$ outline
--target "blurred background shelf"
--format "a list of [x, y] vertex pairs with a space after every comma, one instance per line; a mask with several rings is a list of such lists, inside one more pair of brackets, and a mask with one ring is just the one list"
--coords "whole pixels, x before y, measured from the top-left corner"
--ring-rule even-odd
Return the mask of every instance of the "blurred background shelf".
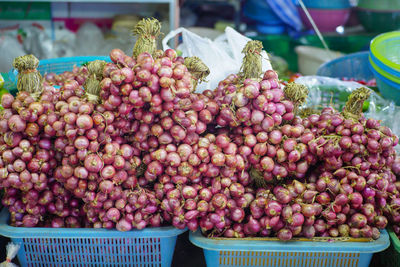
[[[151, 4], [168, 4], [169, 12], [169, 22], [170, 30], [176, 29], [179, 25], [179, 0], [70, 0], [66, 1], [62, 0], [43, 0], [39, 2], [54, 3], [63, 3], [69, 5], [72, 3], [96, 3], [119, 4], [123, 3], [134, 4], [138, 4], [142, 5]], [[0, 3], [15, 3], [19, 2], [29, 3], [33, 3], [37, 4], [39, 1], [31, 0], [27, 0], [29, 1], [22, 0], [6, 1], [0, 0]], [[85, 9], [85, 11], [89, 16], [91, 12], [90, 9]]]

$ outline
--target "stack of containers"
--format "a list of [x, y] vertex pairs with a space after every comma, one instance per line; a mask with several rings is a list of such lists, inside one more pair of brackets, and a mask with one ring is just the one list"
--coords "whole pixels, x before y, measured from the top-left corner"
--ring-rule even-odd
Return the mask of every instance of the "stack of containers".
[[370, 48], [369, 59], [370, 67], [375, 76], [378, 88], [385, 98], [393, 100], [396, 104], [400, 105], [400, 31], [393, 32], [390, 32], [379, 35], [372, 40]]

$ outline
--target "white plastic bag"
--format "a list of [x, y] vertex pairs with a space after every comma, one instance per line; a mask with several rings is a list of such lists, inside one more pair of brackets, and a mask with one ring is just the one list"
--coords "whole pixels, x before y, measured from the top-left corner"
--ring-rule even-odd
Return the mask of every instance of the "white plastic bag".
[[20, 245], [19, 244], [15, 244], [11, 242], [7, 244], [6, 249], [7, 252], [6, 261], [0, 263], [0, 267], [17, 267], [19, 266], [11, 262], [12, 260], [17, 254], [20, 247]]
[[104, 37], [101, 29], [94, 24], [95, 23], [84, 23], [79, 29], [76, 34], [75, 47], [75, 55], [83, 56], [94, 55], [99, 55], [99, 52], [103, 46], [104, 42]]
[[[218, 37], [213, 41], [207, 38], [201, 37], [194, 33], [184, 28], [179, 28], [171, 32], [164, 38], [162, 42], [164, 50], [170, 48], [167, 43], [174, 37], [179, 34], [182, 34], [182, 42], [179, 47], [182, 52], [182, 56], [185, 57], [197, 56], [210, 68], [210, 75], [206, 78], [207, 82], [200, 83], [197, 87], [197, 91], [201, 92], [207, 89], [213, 89], [217, 87], [219, 82], [225, 78], [230, 74], [239, 72], [242, 62], [243, 57], [242, 50], [246, 44], [250, 39], [242, 35], [231, 28], [227, 27], [224, 34]], [[262, 54], [263, 60], [263, 72], [272, 68], [267, 54], [264, 50]]]
[[44, 29], [35, 25], [30, 25], [23, 29], [26, 34], [23, 41], [23, 46], [27, 54], [34, 54], [38, 59], [53, 58], [57, 56], [54, 52], [54, 48], [52, 39]]
[[0, 35], [0, 72], [7, 72], [13, 67], [12, 65], [14, 58], [26, 54], [25, 51], [22, 46], [15, 37], [7, 35]]

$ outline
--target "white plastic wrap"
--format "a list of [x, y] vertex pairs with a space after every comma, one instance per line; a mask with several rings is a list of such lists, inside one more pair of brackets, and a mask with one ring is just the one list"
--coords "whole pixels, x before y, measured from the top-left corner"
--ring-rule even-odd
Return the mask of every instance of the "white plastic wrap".
[[83, 56], [100, 55], [99, 52], [102, 48], [104, 44], [104, 37], [102, 31], [93, 23], [84, 23], [79, 29], [76, 34], [75, 47], [75, 56]]
[[103, 55], [108, 55], [112, 49], [117, 48], [123, 50], [126, 54], [130, 55], [132, 52], [133, 46], [135, 42], [135, 38], [131, 34], [130, 30], [125, 31], [121, 30], [113, 32], [113, 33], [110, 37], [106, 38], [100, 28], [98, 28], [95, 24], [91, 23], [84, 23], [79, 29], [76, 35], [75, 47], [74, 56]]
[[321, 87], [327, 86], [336, 88], [340, 91], [350, 93], [354, 90], [364, 85], [362, 85], [356, 82], [348, 81], [342, 81], [338, 79], [334, 78], [318, 76], [302, 76], [296, 79], [296, 83], [303, 84], [309, 88], [309, 92], [305, 106], [308, 107], [316, 107], [321, 105], [324, 101], [323, 97], [324, 95], [322, 90], [321, 92]]
[[67, 29], [63, 28], [59, 28], [61, 29], [55, 29], [55, 33], [56, 39], [53, 44], [54, 45], [53, 52], [56, 55], [55, 58], [62, 57], [70, 57], [75, 56], [75, 45], [76, 35], [72, 32]]
[[44, 29], [33, 25], [25, 27], [24, 31], [26, 34], [23, 41], [23, 46], [27, 54], [34, 54], [37, 58], [41, 59], [57, 57], [53, 50], [54, 50], [53, 42], [51, 38]]
[[6, 259], [4, 262], [0, 263], [0, 267], [17, 267], [19, 266], [11, 262], [12, 260], [17, 254], [20, 247], [20, 245], [19, 244], [15, 244], [11, 242], [7, 244], [6, 248], [7, 254]]
[[15, 57], [21, 56], [25, 54], [25, 52], [22, 46], [14, 36], [4, 35], [0, 35], [0, 72], [7, 72], [12, 68], [12, 64]]
[[[319, 107], [323, 101], [322, 97], [324, 93], [320, 90], [325, 86], [334, 87], [340, 91], [349, 93], [358, 88], [367, 86], [351, 81], [343, 81], [333, 78], [318, 76], [303, 76], [296, 79], [296, 83], [302, 84], [308, 87], [309, 93], [305, 107]], [[396, 119], [400, 117], [400, 106], [396, 106], [393, 101], [385, 99], [374, 91], [373, 90], [368, 100], [369, 104], [368, 109], [364, 113], [367, 118], [373, 118], [381, 121], [382, 125], [389, 127], [397, 136], [400, 136], [400, 120]], [[400, 146], [396, 146], [397, 153], [400, 153]]]
[[[207, 38], [201, 37], [194, 33], [184, 28], [179, 28], [171, 32], [164, 38], [162, 42], [164, 50], [169, 48], [168, 43], [172, 38], [179, 34], [182, 34], [182, 42], [178, 49], [182, 51], [182, 56], [185, 57], [197, 56], [210, 68], [210, 75], [206, 78], [207, 82], [200, 83], [197, 87], [197, 91], [201, 92], [207, 89], [213, 89], [217, 87], [218, 83], [232, 73], [238, 73], [242, 63], [243, 56], [242, 51], [245, 45], [250, 39], [242, 35], [231, 28], [227, 27], [224, 34], [213, 41]], [[267, 53], [264, 50], [262, 54], [263, 59], [262, 66], [264, 71], [272, 69]]]
[[133, 47], [136, 41], [136, 37], [132, 35], [131, 30], [127, 29], [126, 30], [124, 29], [125, 30], [120, 30], [116, 32], [113, 32], [112, 37], [108, 38], [105, 39], [99, 55], [109, 55], [110, 51], [115, 48], [118, 48], [125, 52], [127, 55], [131, 55]]

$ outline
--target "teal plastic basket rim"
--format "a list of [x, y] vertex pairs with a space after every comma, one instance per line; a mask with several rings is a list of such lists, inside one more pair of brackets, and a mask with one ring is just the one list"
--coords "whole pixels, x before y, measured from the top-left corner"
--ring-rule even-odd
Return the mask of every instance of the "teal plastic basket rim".
[[[103, 60], [108, 62], [112, 62], [109, 56], [78, 56], [76, 57], [62, 57], [58, 58], [44, 59], [39, 61], [39, 68], [44, 65], [50, 65], [56, 63], [67, 63], [79, 61], [86, 61]], [[14, 83], [16, 83], [17, 79], [18, 72], [16, 69], [12, 68], [8, 73], [9, 79]]]
[[9, 213], [6, 208], [3, 208], [0, 214], [0, 235], [11, 238], [161, 238], [177, 236], [188, 230], [186, 229], [178, 229], [172, 226], [148, 228], [141, 230], [134, 230], [123, 232], [114, 229], [110, 230], [106, 229], [82, 228], [51, 228], [35, 227], [31, 228], [25, 227], [17, 227], [9, 226], [7, 222], [9, 218]]
[[89, 60], [87, 61], [96, 60], [110, 60], [109, 56], [103, 56], [98, 55], [100, 56], [83, 56], [71, 57], [67, 57], [53, 58], [40, 60], [39, 66], [41, 65], [54, 63], [61, 62], [67, 62], [80, 61]]
[[382, 251], [386, 249], [390, 246], [389, 236], [386, 230], [382, 230], [380, 239], [369, 242], [322, 242], [300, 241], [289, 241], [285, 242], [281, 241], [268, 241], [246, 240], [235, 239], [229, 240], [221, 240], [209, 239], [203, 236], [199, 230], [198, 231], [189, 233], [189, 239], [193, 244], [206, 250], [221, 251], [266, 251], [289, 252], [329, 252], [352, 253], [373, 253]]

